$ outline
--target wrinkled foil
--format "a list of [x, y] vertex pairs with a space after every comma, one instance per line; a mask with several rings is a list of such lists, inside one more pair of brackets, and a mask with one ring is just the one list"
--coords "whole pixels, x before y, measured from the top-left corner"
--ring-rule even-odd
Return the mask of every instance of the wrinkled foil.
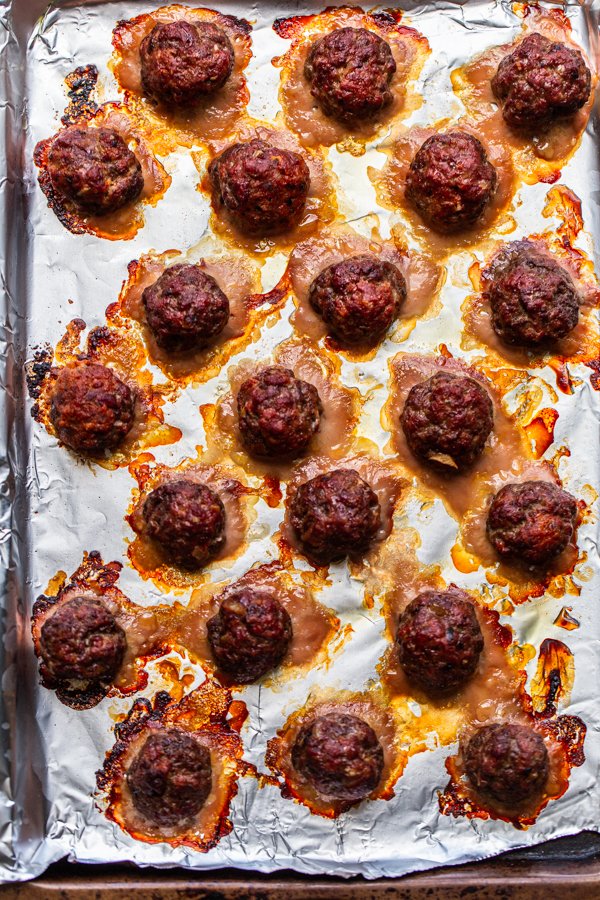
[[[124, 518], [133, 482], [127, 470], [110, 471], [78, 463], [30, 419], [23, 381], [23, 363], [34, 347], [56, 343], [70, 320], [81, 316], [90, 328], [103, 323], [105, 308], [117, 298], [129, 261], [150, 250], [188, 249], [207, 232], [208, 202], [195, 189], [199, 177], [185, 150], [164, 160], [174, 182], [157, 208], [146, 208], [146, 225], [131, 242], [114, 242], [67, 233], [46, 205], [32, 160], [35, 143], [57, 131], [66, 102], [63, 79], [77, 66], [93, 63], [100, 69], [99, 101], [119, 98], [108, 64], [115, 21], [159, 7], [161, 2], [53, 2], [48, 9], [45, 0], [0, 0], [0, 126], [6, 139], [0, 194], [4, 227], [0, 247], [2, 270], [0, 489], [0, 582], [3, 626], [0, 749], [0, 878], [5, 882], [31, 878], [62, 857], [89, 863], [132, 861], [140, 865], [207, 869], [228, 866], [267, 873], [284, 868], [315, 874], [390, 876], [478, 859], [587, 829], [600, 831], [600, 658], [598, 522], [585, 523], [578, 536], [594, 575], [569, 602], [582, 627], [566, 636], [553, 623], [565, 599], [548, 597], [523, 604], [509, 620], [519, 639], [537, 647], [548, 635], [565, 639], [575, 657], [576, 679], [567, 712], [581, 716], [588, 726], [585, 766], [572, 770], [568, 792], [548, 806], [525, 833], [501, 822], [449, 818], [439, 815], [436, 792], [448, 783], [444, 763], [453, 746], [412, 756], [391, 800], [370, 802], [332, 822], [310, 814], [305, 807], [283, 799], [275, 786], [259, 789], [255, 778], [242, 778], [230, 812], [234, 830], [209, 854], [135, 841], [107, 819], [97, 805], [94, 775], [114, 741], [113, 722], [131, 707], [132, 698], [111, 699], [84, 713], [68, 709], [39, 684], [28, 623], [33, 602], [57, 570], [75, 571], [85, 550], [98, 549], [105, 560], [124, 560], [128, 531]], [[334, 566], [322, 601], [355, 629], [350, 643], [327, 669], [317, 669], [274, 690], [253, 686], [240, 693], [250, 712], [242, 733], [248, 760], [263, 770], [266, 744], [292, 711], [303, 704], [313, 685], [361, 690], [376, 676], [376, 665], [385, 647], [382, 621], [376, 610], [367, 613], [360, 602], [360, 587], [342, 566]], [[433, 48], [421, 78], [426, 101], [409, 122], [423, 124], [461, 111], [450, 87], [449, 71], [489, 46], [509, 41], [519, 31], [519, 21], [506, 2], [401, 4], [408, 22], [425, 34]], [[599, 486], [599, 394], [591, 389], [589, 370], [574, 372], [581, 379], [574, 397], [559, 397], [555, 444], [567, 443], [572, 455], [559, 468], [567, 489], [576, 495], [585, 484]], [[252, 20], [254, 55], [249, 68], [250, 114], [269, 120], [277, 114], [279, 72], [270, 62], [289, 46], [271, 30], [274, 18], [318, 11], [328, 4], [307, 3], [246, 5], [222, 0], [217, 8]], [[456, 356], [469, 357], [460, 351], [460, 305], [467, 290], [463, 256], [451, 260], [439, 317], [420, 322], [404, 345], [385, 344], [384, 352], [431, 352], [443, 341]], [[560, 179], [582, 199], [586, 233], [579, 240], [588, 253], [593, 254], [591, 235], [600, 236], [598, 119], [595, 113], [582, 145]], [[227, 389], [224, 371], [205, 386], [185, 391], [165, 409], [165, 419], [185, 433], [179, 444], [156, 449], [157, 459], [175, 465], [194, 453], [203, 436], [198, 407]], [[343, 212], [356, 229], [374, 208], [374, 193], [365, 175], [367, 164], [381, 168], [385, 159], [373, 145], [360, 160], [332, 149], [329, 154], [340, 183]], [[424, 524], [415, 510], [411, 521], [426, 537], [419, 553], [423, 563], [447, 561], [443, 576], [475, 589], [482, 575], [459, 576], [448, 560], [457, 527], [437, 501]], [[269, 538], [283, 514], [261, 503], [247, 552], [229, 569], [213, 571], [214, 580], [239, 577], [257, 561], [271, 561], [276, 551]], [[592, 60], [596, 59], [600, 2], [566, 4], [575, 35]], [[540, 214], [548, 186], [522, 187], [514, 239], [548, 226]], [[165, 598], [126, 564], [119, 587], [138, 604], [151, 604]], [[375, 362], [342, 365], [343, 379], [349, 386], [388, 380], [380, 354]], [[267, 329], [245, 355], [264, 356], [290, 334], [291, 300], [275, 327]], [[386, 439], [378, 417], [386, 391], [378, 390], [366, 404], [360, 429], [383, 447]], [[263, 270], [264, 291], [274, 286], [285, 263], [277, 256]], [[147, 697], [162, 687], [151, 665]], [[378, 209], [383, 235], [390, 215]], [[547, 370], [535, 374], [553, 384], [553, 374]]]

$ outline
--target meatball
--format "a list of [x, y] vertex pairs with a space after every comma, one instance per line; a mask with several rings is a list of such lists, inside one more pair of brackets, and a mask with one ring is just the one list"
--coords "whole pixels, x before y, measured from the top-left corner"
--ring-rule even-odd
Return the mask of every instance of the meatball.
[[250, 235], [270, 235], [287, 231], [298, 223], [304, 210], [310, 186], [310, 172], [304, 160], [299, 154], [276, 147], [262, 140], [256, 139], [245, 143], [234, 144], [214, 159], [209, 166], [209, 174], [216, 204], [226, 209], [237, 228]]
[[169, 729], [149, 735], [127, 772], [127, 783], [135, 809], [157, 826], [171, 828], [189, 820], [200, 811], [210, 794], [212, 787], [212, 770], [210, 751], [189, 734], [175, 729]]
[[409, 681], [429, 695], [440, 696], [456, 692], [468, 682], [476, 671], [484, 645], [484, 640], [474, 607], [467, 594], [455, 588], [442, 592], [429, 590], [422, 593], [409, 603], [399, 619], [396, 639], [400, 663]]
[[207, 624], [208, 639], [218, 668], [237, 682], [242, 684], [254, 682], [277, 667], [287, 653], [292, 637], [292, 624], [289, 614], [279, 601], [267, 592], [247, 587], [242, 587], [225, 595], [219, 607], [218, 613]]
[[292, 765], [312, 786], [322, 797], [354, 803], [363, 800], [377, 788], [382, 776], [384, 761], [383, 749], [374, 730], [363, 720], [353, 715], [335, 712], [318, 717], [301, 728], [292, 749]]
[[580, 298], [569, 274], [555, 261], [528, 245], [508, 247], [492, 265], [490, 271], [491, 281], [485, 293], [491, 308], [493, 329], [506, 344], [523, 347], [535, 348], [562, 338], [575, 328], [579, 319]]
[[401, 416], [401, 424], [409, 447], [412, 453], [423, 462], [446, 473], [461, 472], [472, 466], [482, 453], [494, 424], [492, 401], [485, 388], [472, 378], [441, 372], [430, 378], [413, 386], [408, 395]]
[[227, 35], [222, 29], [211, 23], [180, 20], [157, 24], [140, 44], [141, 76], [143, 90], [146, 95], [156, 101], [175, 107], [189, 107], [222, 88], [231, 75], [235, 60], [233, 47]]
[[222, 332], [228, 322], [230, 314], [229, 300], [212, 277], [205, 272], [200, 265], [176, 265], [166, 270], [155, 283], [145, 289], [142, 296], [148, 326], [154, 337], [158, 346], [169, 353], [181, 353], [201, 349]]
[[102, 601], [86, 597], [79, 597], [59, 604], [54, 612], [45, 620], [40, 632], [40, 653], [46, 669], [53, 679], [59, 682], [75, 682], [89, 684], [112, 683], [121, 665], [127, 644], [125, 633]]
[[442, 233], [450, 233], [466, 229], [476, 225], [495, 193], [498, 179], [494, 166], [489, 162], [483, 145], [471, 134], [455, 131], [444, 134], [435, 134], [425, 141], [412, 160], [406, 181], [405, 196], [428, 225], [435, 231]]
[[406, 298], [406, 282], [400, 271], [392, 263], [378, 260], [375, 256], [366, 254], [348, 259], [327, 268], [311, 283], [309, 301], [316, 313], [323, 318], [331, 333], [347, 344], [374, 344], [382, 337], [396, 319]]
[[140, 162], [117, 132], [105, 127], [84, 127], [72, 126], [63, 130], [52, 140], [48, 153], [47, 170], [55, 191], [86, 213], [101, 216], [119, 210], [139, 197], [144, 186], [144, 180]]
[[493, 92], [502, 106], [502, 113], [505, 121], [512, 129], [530, 131], [547, 127], [559, 118], [571, 115], [583, 106], [589, 98], [591, 90], [591, 74], [580, 52], [576, 49], [559, 42], [553, 42], [538, 32], [528, 35], [513, 52], [503, 58], [491, 83]]
[[250, 454], [257, 457], [295, 457], [304, 452], [319, 428], [322, 407], [317, 389], [311, 384], [295, 378], [291, 370], [278, 366], [270, 366], [245, 381], [240, 388], [237, 399], [239, 429], [243, 443]]
[[75, 366], [63, 367], [60, 371], [52, 390], [50, 408], [50, 419], [59, 440], [70, 449], [85, 455], [100, 455], [114, 450], [123, 442], [133, 425], [135, 412], [135, 394], [110, 368], [97, 364], [81, 364]]
[[186, 480], [178, 480], [162, 484], [150, 493], [144, 504], [142, 513], [145, 534], [158, 544], [163, 554], [171, 562], [188, 570], [198, 570], [215, 558], [224, 546], [226, 516], [224, 507], [218, 495], [211, 489], [203, 484]]
[[389, 44], [376, 34], [363, 28], [338, 28], [314, 43], [307, 57], [304, 70], [305, 78], [311, 86], [311, 93], [325, 114], [350, 125], [355, 125], [366, 119], [371, 119], [391, 104], [393, 99], [390, 84], [397, 67]]
[[494, 497], [489, 510], [487, 522], [487, 532], [488, 538], [499, 556], [508, 560], [521, 561], [534, 565], [549, 563], [565, 549], [573, 537], [577, 516], [577, 502], [571, 495], [552, 483], [540, 481], [529, 481], [524, 483], [506, 485]]
[[513, 724], [494, 723], [482, 727], [472, 736], [463, 752], [465, 769], [472, 786], [480, 793], [505, 806], [519, 806], [543, 792], [549, 773], [549, 757], [543, 738], [530, 727]]
[[369, 485], [352, 469], [339, 469], [318, 476], [302, 484], [292, 493], [289, 512], [290, 523], [304, 551], [307, 555], [324, 564], [341, 559], [351, 554], [366, 551], [376, 535], [381, 523], [381, 512], [378, 498]]

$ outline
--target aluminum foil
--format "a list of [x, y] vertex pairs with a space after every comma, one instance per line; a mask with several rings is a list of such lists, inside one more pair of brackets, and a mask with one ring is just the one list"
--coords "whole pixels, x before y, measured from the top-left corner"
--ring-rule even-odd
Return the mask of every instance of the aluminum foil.
[[[4, 175], [0, 185], [4, 227], [1, 245], [3, 278], [1, 483], [0, 492], [0, 578], [4, 603], [3, 688], [0, 770], [0, 873], [4, 882], [32, 878], [61, 857], [92, 863], [133, 861], [140, 865], [181, 866], [199, 870], [227, 866], [263, 872], [287, 868], [302, 872], [379, 877], [465, 862], [600, 826], [600, 660], [598, 524], [591, 518], [579, 531], [579, 544], [587, 551], [590, 577], [569, 603], [582, 626], [566, 638], [575, 658], [576, 678], [567, 709], [587, 723], [586, 763], [572, 772], [568, 792], [544, 810], [534, 826], [523, 832], [501, 822], [447, 818], [439, 815], [436, 794], [448, 782], [443, 760], [454, 750], [447, 747], [412, 756], [391, 800], [367, 803], [333, 821], [311, 815], [305, 807], [283, 799], [275, 786], [260, 788], [254, 778], [242, 778], [230, 813], [234, 829], [209, 853], [137, 842], [105, 818], [95, 792], [95, 773], [114, 741], [113, 722], [130, 708], [132, 699], [110, 699], [88, 712], [73, 712], [39, 684], [28, 625], [33, 602], [58, 570], [74, 572], [85, 550], [98, 549], [105, 560], [125, 560], [125, 540], [130, 537], [124, 518], [133, 482], [126, 468], [112, 472], [78, 463], [29, 418], [22, 377], [23, 360], [36, 346], [55, 345], [69, 320], [80, 316], [90, 328], [104, 323], [104, 309], [117, 298], [129, 261], [150, 249], [191, 248], [206, 234], [209, 208], [195, 188], [199, 178], [186, 151], [163, 160], [174, 181], [162, 202], [146, 212], [146, 224], [132, 241], [115, 243], [67, 233], [46, 204], [32, 159], [35, 143], [58, 130], [65, 105], [64, 78], [77, 66], [92, 63], [99, 67], [99, 100], [117, 99], [117, 87], [107, 67], [115, 21], [159, 7], [159, 2], [53, 2], [47, 10], [44, 0], [4, 0], [0, 5], [1, 124], [7, 139]], [[250, 714], [242, 733], [247, 759], [263, 771], [266, 743], [316, 684], [358, 690], [377, 677], [376, 665], [385, 648], [380, 615], [361, 605], [361, 587], [342, 565], [331, 567], [331, 585], [322, 598], [354, 632], [350, 642], [329, 666], [289, 681], [278, 692], [255, 686], [241, 692]], [[399, 4], [411, 24], [428, 37], [432, 50], [422, 74], [425, 102], [409, 121], [423, 124], [461, 112], [448, 78], [450, 71], [485, 48], [509, 41], [520, 25], [507, 2], [433, 2]], [[559, 398], [555, 445], [567, 444], [572, 454], [559, 467], [565, 486], [577, 496], [586, 484], [599, 486], [598, 398], [587, 370], [579, 372], [575, 396]], [[460, 357], [460, 306], [467, 290], [465, 253], [451, 259], [439, 316], [419, 323], [404, 345], [386, 344], [375, 362], [343, 366], [343, 380], [350, 386], [387, 381], [382, 358], [398, 351], [433, 352], [442, 341]], [[244, 5], [222, 0], [218, 9], [253, 21], [254, 55], [249, 68], [250, 114], [269, 120], [276, 116], [279, 72], [270, 62], [288, 46], [271, 28], [274, 18], [321, 10], [319, 3]], [[562, 180], [582, 199], [586, 231], [581, 244], [592, 254], [592, 235], [600, 235], [598, 120], [594, 116], [580, 149], [562, 172]], [[203, 433], [198, 407], [226, 390], [226, 373], [198, 389], [187, 389], [165, 409], [166, 421], [184, 430], [181, 442], [155, 451], [158, 460], [174, 464], [194, 455]], [[372, 145], [362, 159], [330, 150], [345, 217], [357, 230], [374, 207], [374, 193], [364, 174], [368, 164], [381, 168], [385, 158]], [[424, 520], [415, 508], [410, 520], [428, 536], [419, 553], [423, 563], [446, 561], [443, 577], [476, 589], [482, 572], [458, 578], [449, 557], [457, 526], [437, 501]], [[553, 623], [565, 600], [546, 596], [519, 607], [510, 621], [519, 638], [538, 647], [545, 636], [565, 637]], [[283, 514], [261, 503], [248, 551], [227, 570], [213, 569], [213, 580], [238, 578], [258, 560], [272, 560], [276, 550], [269, 537]], [[548, 185], [523, 186], [515, 204], [516, 239], [545, 227], [541, 212]], [[566, 4], [575, 35], [592, 60], [597, 58], [599, 2]], [[291, 301], [277, 320], [245, 354], [260, 358], [290, 334]], [[385, 391], [371, 391], [363, 412], [360, 429], [382, 447], [386, 442], [379, 415]], [[164, 598], [126, 565], [119, 587], [138, 604], [153, 604]], [[275, 285], [286, 261], [277, 256], [264, 265], [264, 291]], [[147, 697], [162, 687], [152, 665]], [[389, 225], [389, 215], [378, 209], [383, 234]], [[535, 373], [552, 384], [553, 372]]]

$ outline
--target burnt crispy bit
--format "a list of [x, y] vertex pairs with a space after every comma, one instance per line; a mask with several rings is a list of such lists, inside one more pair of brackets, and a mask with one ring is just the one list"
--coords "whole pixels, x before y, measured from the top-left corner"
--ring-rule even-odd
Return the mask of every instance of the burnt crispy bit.
[[181, 479], [161, 484], [149, 494], [144, 504], [142, 512], [145, 534], [156, 543], [167, 560], [185, 569], [198, 570], [215, 558], [224, 546], [226, 517], [224, 506], [218, 495], [210, 488], [194, 481]]
[[269, 366], [248, 379], [242, 384], [237, 397], [238, 423], [243, 444], [252, 456], [267, 458], [293, 458], [304, 452], [319, 429], [322, 407], [317, 390], [313, 385], [296, 378], [291, 370], [278, 366]]
[[489, 160], [481, 142], [469, 133], [455, 131], [447, 133], [434, 135], [427, 139], [417, 152], [411, 163], [406, 181], [405, 197], [432, 229], [441, 233], [450, 233], [467, 229], [476, 225], [494, 196], [498, 181], [496, 170]]

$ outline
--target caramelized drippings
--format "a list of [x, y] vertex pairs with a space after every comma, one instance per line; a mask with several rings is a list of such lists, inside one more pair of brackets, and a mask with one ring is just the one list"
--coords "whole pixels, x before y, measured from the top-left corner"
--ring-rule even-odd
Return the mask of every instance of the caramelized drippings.
[[513, 52], [527, 35], [535, 32], [540, 33], [551, 40], [564, 43], [581, 51], [580, 47], [572, 40], [570, 24], [567, 19], [556, 15], [559, 10], [545, 10], [532, 7], [528, 16], [523, 22], [522, 33], [515, 42], [491, 48], [464, 66], [453, 71], [450, 76], [454, 90], [467, 109], [471, 121], [493, 139], [510, 150], [520, 177], [528, 184], [540, 182], [552, 183], [560, 177], [560, 171], [577, 150], [586, 128], [594, 101], [594, 89], [598, 79], [594, 75], [590, 97], [585, 105], [572, 116], [558, 120], [549, 128], [533, 134], [527, 135], [514, 131], [505, 123], [501, 107], [492, 92], [491, 81], [502, 59]]
[[[230, 716], [235, 707], [240, 707], [241, 701], [232, 702], [231, 695], [226, 689], [208, 681], [175, 704], [165, 691], [156, 695], [153, 706], [146, 698], [136, 700], [126, 720], [115, 726], [116, 743], [106, 757], [103, 768], [97, 773], [97, 784], [107, 801], [106, 816], [134, 838], [149, 843], [165, 842], [175, 847], [186, 846], [198, 852], [207, 852], [233, 829], [228, 814], [231, 803], [237, 792], [238, 778], [251, 772], [251, 767], [242, 760], [243, 746], [235, 727], [241, 718], [236, 708], [236, 719]], [[150, 821], [135, 808], [126, 778], [127, 772], [136, 756], [151, 734], [174, 728], [186, 732], [209, 750], [212, 768], [212, 790], [201, 810], [189, 821], [173, 827], [163, 827]]]
[[108, 240], [131, 240], [144, 225], [143, 205], [155, 206], [171, 185], [171, 177], [153, 155], [145, 139], [137, 129], [135, 123], [129, 116], [124, 107], [117, 103], [106, 103], [91, 117], [89, 108], [84, 111], [85, 119], [75, 123], [89, 127], [105, 127], [116, 131], [128, 146], [133, 146], [133, 151], [141, 165], [144, 183], [139, 197], [119, 210], [99, 216], [86, 213], [69, 200], [55, 191], [48, 169], [48, 155], [55, 136], [37, 143], [34, 153], [34, 161], [39, 170], [38, 178], [40, 186], [48, 200], [48, 204], [65, 228], [75, 234], [89, 233]]
[[[207, 9], [185, 7], [173, 4], [119, 23], [113, 33], [114, 53], [110, 65], [120, 87], [125, 93], [125, 104], [136, 125], [160, 155], [166, 155], [179, 147], [190, 147], [197, 143], [222, 139], [229, 135], [246, 109], [249, 99], [245, 70], [252, 56], [251, 27], [248, 21]], [[227, 34], [234, 51], [234, 66], [231, 76], [220, 90], [202, 99], [194, 107], [183, 109], [171, 108], [143, 97], [141, 77], [140, 44], [156, 25], [182, 20], [194, 23], [208, 22], [217, 26]]]
[[65, 78], [65, 83], [68, 89], [67, 94], [70, 102], [61, 118], [62, 124], [66, 126], [86, 121], [92, 119], [98, 111], [98, 106], [93, 97], [98, 79], [98, 69], [94, 64], [76, 68], [76, 69]]
[[164, 387], [153, 385], [151, 373], [146, 369], [146, 356], [143, 346], [131, 331], [122, 332], [105, 326], [96, 328], [89, 332], [85, 348], [81, 349], [81, 341], [86, 325], [80, 318], [69, 322], [65, 333], [58, 343], [53, 355], [57, 365], [52, 365], [52, 351], [46, 350], [37, 353], [27, 366], [28, 384], [31, 395], [36, 401], [31, 414], [51, 434], [55, 433], [49, 417], [53, 390], [61, 367], [83, 363], [95, 363], [108, 366], [130, 387], [135, 396], [134, 423], [119, 448], [103, 457], [92, 457], [88, 460], [107, 469], [115, 469], [127, 465], [145, 449], [177, 442], [181, 437], [181, 430], [165, 424], [162, 408], [168, 395]]
[[[482, 240], [492, 230], [506, 234], [515, 229], [515, 223], [509, 212], [509, 207], [516, 189], [516, 179], [509, 152], [483, 127], [474, 128], [468, 120], [459, 120], [453, 127], [446, 121], [430, 127], [414, 126], [408, 129], [400, 126], [393, 134], [388, 147], [381, 148], [389, 157], [382, 171], [369, 167], [368, 174], [377, 194], [378, 203], [386, 209], [401, 210], [403, 218], [407, 220], [410, 234], [433, 260], [442, 260], [459, 251], [470, 247]], [[495, 193], [475, 226], [453, 234], [437, 234], [424, 222], [416, 211], [405, 201], [405, 182], [412, 160], [425, 141], [435, 133], [459, 130], [473, 135], [483, 144], [488, 158], [497, 171], [498, 181]]]
[[[355, 156], [364, 155], [367, 144], [393, 122], [405, 119], [423, 104], [423, 98], [415, 85], [430, 50], [427, 39], [414, 29], [401, 25], [391, 16], [366, 13], [359, 9], [343, 7], [324, 11], [318, 15], [276, 20], [273, 28], [280, 37], [293, 39], [292, 46], [284, 55], [273, 60], [273, 64], [281, 69], [281, 83], [279, 95], [286, 126], [297, 134], [304, 145], [310, 147], [337, 145], [338, 150], [349, 152]], [[371, 120], [364, 120], [351, 128], [326, 115], [311, 94], [310, 87], [304, 76], [304, 67], [311, 46], [324, 35], [335, 29], [345, 27], [362, 28], [372, 31], [388, 43], [396, 64], [396, 71], [391, 81], [392, 103]]]
[[[398, 342], [406, 340], [414, 328], [418, 318], [435, 315], [439, 310], [438, 292], [442, 281], [440, 269], [426, 257], [402, 246], [399, 235], [397, 241], [383, 241], [375, 235], [371, 240], [360, 235], [347, 225], [321, 230], [317, 236], [297, 245], [290, 256], [289, 272], [296, 303], [296, 310], [291, 320], [297, 331], [317, 342], [327, 334], [327, 326], [311, 306], [308, 298], [311, 284], [325, 269], [353, 256], [368, 254], [395, 265], [406, 279], [407, 297], [400, 310], [398, 321], [392, 328], [390, 334], [391, 340]], [[374, 359], [378, 348], [360, 349], [339, 346], [336, 341], [330, 339], [328, 343], [335, 351], [342, 352], [354, 361]]]

